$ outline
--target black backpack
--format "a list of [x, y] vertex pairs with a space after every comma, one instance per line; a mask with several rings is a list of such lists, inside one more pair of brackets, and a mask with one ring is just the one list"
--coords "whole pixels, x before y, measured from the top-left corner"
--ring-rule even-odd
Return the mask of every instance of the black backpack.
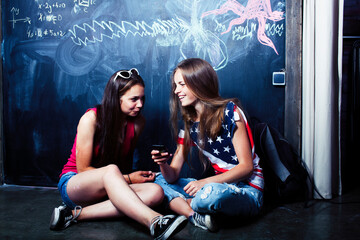
[[264, 203], [287, 203], [297, 201], [308, 200], [308, 188], [307, 183], [308, 173], [306, 169], [303, 165], [300, 159], [286, 139], [275, 129], [264, 123], [256, 123], [253, 128], [254, 133], [255, 151], [260, 158], [260, 165], [263, 170], [265, 184], [264, 193]]

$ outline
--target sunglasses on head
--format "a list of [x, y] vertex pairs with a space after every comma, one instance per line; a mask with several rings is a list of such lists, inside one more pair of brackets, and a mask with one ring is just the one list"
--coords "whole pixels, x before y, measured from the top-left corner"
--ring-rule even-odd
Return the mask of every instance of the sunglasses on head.
[[135, 68], [131, 68], [130, 70], [126, 71], [127, 70], [122, 70], [117, 72], [115, 77], [114, 79], [114, 83], [116, 80], [118, 76], [119, 78], [119, 76], [124, 79], [129, 79], [132, 75], [134, 70], [137, 74], [138, 76], [139, 74], [139, 73], [137, 69]]

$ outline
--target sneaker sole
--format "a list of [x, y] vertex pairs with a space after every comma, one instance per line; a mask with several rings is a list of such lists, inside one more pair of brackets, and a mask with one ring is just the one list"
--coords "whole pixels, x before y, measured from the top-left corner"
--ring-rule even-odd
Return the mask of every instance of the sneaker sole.
[[208, 215], [206, 215], [205, 218], [205, 222], [207, 229], [211, 232], [216, 232], [218, 229], [218, 227], [212, 216]]
[[53, 211], [51, 218], [50, 227], [51, 230], [57, 230], [57, 225], [59, 218], [60, 214], [60, 210], [59, 208], [55, 208]]
[[186, 226], [187, 222], [187, 218], [184, 216], [178, 216], [171, 226], [161, 235], [154, 239], [155, 240], [165, 240], [174, 235], [180, 231]]

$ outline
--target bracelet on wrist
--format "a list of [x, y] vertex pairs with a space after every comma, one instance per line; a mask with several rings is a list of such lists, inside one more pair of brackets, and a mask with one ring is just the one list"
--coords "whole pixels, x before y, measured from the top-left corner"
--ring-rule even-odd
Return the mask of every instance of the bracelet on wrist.
[[132, 184], [129, 174], [126, 176], [128, 176], [129, 184]]

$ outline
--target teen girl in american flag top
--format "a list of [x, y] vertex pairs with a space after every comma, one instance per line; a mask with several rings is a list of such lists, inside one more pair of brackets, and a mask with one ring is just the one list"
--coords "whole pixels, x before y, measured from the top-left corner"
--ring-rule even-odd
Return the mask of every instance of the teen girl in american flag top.
[[[171, 100], [170, 105], [171, 115], [174, 131], [177, 131], [178, 112], [180, 112], [185, 127], [179, 131], [177, 142], [178, 146], [170, 164], [166, 163], [173, 154], [163, 153], [159, 156], [156, 150], [152, 150], [152, 158], [160, 167], [161, 172], [157, 176], [155, 182], [163, 188], [170, 209], [179, 214], [187, 217], [192, 224], [201, 228], [211, 231], [217, 231], [216, 215], [251, 217], [258, 214], [263, 204], [263, 195], [264, 179], [259, 163], [260, 159], [254, 152], [255, 147], [250, 127], [237, 99], [224, 99], [220, 97], [217, 75], [209, 63], [201, 59], [193, 58], [182, 61], [173, 72]], [[202, 179], [184, 178], [179, 178], [181, 169], [192, 146], [198, 146], [200, 154], [199, 159], [205, 165], [210, 165], [216, 174]]]

